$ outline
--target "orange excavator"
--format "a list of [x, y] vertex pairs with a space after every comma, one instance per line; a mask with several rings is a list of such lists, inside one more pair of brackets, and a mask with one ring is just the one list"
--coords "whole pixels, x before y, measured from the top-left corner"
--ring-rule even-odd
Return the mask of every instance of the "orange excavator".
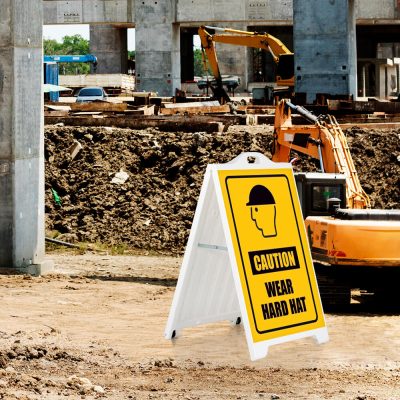
[[[223, 43], [261, 49], [267, 51], [271, 54], [276, 66], [276, 85], [282, 87], [288, 87], [291, 92], [294, 86], [294, 55], [279, 39], [266, 33], [262, 34], [261, 33], [244, 31], [227, 28], [223, 28], [210, 26], [201, 26], [198, 30], [199, 35], [203, 52], [207, 57], [216, 82], [210, 85], [215, 98], [223, 102], [229, 102], [230, 98], [223, 87], [222, 78], [220, 71], [216, 52], [215, 43]], [[214, 30], [214, 34], [209, 33], [210, 30]], [[205, 55], [202, 59], [205, 60]]]
[[[296, 173], [296, 182], [312, 255], [316, 266], [317, 276], [322, 283], [321, 296], [325, 304], [342, 304], [350, 301], [350, 289], [364, 289], [377, 295], [386, 295], [396, 292], [393, 286], [400, 282], [400, 210], [377, 210], [371, 209], [370, 199], [362, 188], [352, 159], [345, 135], [333, 116], [316, 116], [301, 106], [297, 106], [286, 100], [281, 100], [276, 108], [274, 139], [271, 159], [276, 162], [288, 162], [291, 157], [291, 151], [302, 153], [319, 160], [321, 173]], [[303, 125], [292, 125], [291, 112], [299, 114], [310, 123]]]

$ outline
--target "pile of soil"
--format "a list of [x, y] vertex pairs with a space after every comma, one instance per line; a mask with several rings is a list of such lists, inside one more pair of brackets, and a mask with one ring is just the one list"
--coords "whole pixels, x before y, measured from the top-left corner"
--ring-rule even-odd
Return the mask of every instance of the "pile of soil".
[[[245, 151], [258, 151], [270, 157], [272, 130], [268, 127], [257, 127], [237, 126], [222, 134], [196, 133], [167, 133], [152, 129], [141, 131], [102, 127], [69, 127], [47, 126], [45, 134], [46, 185], [46, 227], [49, 234], [57, 232], [61, 234], [59, 238], [73, 242], [104, 243], [108, 245], [151, 250], [168, 253], [182, 253], [185, 247], [206, 166], [210, 163], [225, 163]], [[371, 198], [373, 207], [382, 208], [400, 208], [400, 162], [399, 131], [378, 131], [354, 129], [347, 132], [350, 146], [362, 185]], [[318, 164], [312, 160], [303, 160], [297, 164], [296, 169], [305, 171], [316, 170]], [[74, 159], [70, 154], [76, 140], [83, 147]], [[59, 195], [61, 204], [55, 200]]]
[[353, 129], [345, 131], [353, 158], [354, 163], [360, 179], [361, 184], [366, 193], [370, 196], [372, 208], [391, 209], [400, 209], [400, 130], [371, 130], [356, 128]]

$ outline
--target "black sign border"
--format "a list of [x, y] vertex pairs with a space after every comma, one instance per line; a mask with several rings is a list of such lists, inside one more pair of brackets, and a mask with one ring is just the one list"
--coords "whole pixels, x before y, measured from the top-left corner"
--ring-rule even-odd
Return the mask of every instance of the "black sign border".
[[[309, 324], [317, 322], [319, 318], [316, 306], [310, 278], [308, 265], [307, 265], [303, 242], [299, 227], [298, 218], [295, 209], [292, 192], [288, 178], [285, 174], [269, 174], [267, 175], [253, 175], [231, 176], [227, 176], [225, 179], [225, 185], [229, 201], [230, 208], [235, 230], [237, 244], [239, 249], [242, 265], [243, 272], [245, 277], [246, 285], [251, 307], [254, 324], [256, 331], [260, 334], [264, 334], [281, 330]], [[295, 217], [296, 225], [298, 231], [304, 263], [306, 267], [307, 276], [312, 297], [316, 318], [312, 320], [290, 325], [288, 325], [272, 329], [260, 330], [257, 325], [257, 321], [255, 317], [254, 308], [245, 267], [242, 250], [240, 245], [238, 232], [237, 229], [235, 217], [233, 210], [231, 198], [229, 191], [228, 184], [228, 179], [237, 179], [260, 178], [277, 178], [275, 177], [286, 178], [288, 188]]]

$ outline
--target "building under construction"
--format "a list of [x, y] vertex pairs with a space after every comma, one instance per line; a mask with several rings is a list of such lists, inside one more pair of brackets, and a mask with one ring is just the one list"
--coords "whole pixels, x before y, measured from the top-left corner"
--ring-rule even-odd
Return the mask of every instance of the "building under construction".
[[[222, 26], [247, 31], [267, 32], [277, 37], [290, 49], [295, 51], [295, 74], [296, 92], [308, 92], [311, 99], [315, 93], [330, 91], [340, 95], [388, 97], [399, 92], [400, 22], [400, 4], [398, 0], [287, 0], [212, 0], [105, 1], [101, 2], [44, 0], [44, 24], [90, 24], [91, 50], [99, 59], [98, 73], [126, 73], [128, 69], [127, 62], [127, 28], [136, 28], [136, 67], [137, 87], [139, 91], [156, 91], [162, 96], [174, 95], [176, 88], [186, 88], [185, 83], [193, 81], [193, 37], [200, 25]], [[240, 80], [239, 91], [248, 91], [262, 83], [274, 82], [274, 67], [270, 54], [243, 47], [219, 44], [218, 57], [222, 74], [239, 76]]]

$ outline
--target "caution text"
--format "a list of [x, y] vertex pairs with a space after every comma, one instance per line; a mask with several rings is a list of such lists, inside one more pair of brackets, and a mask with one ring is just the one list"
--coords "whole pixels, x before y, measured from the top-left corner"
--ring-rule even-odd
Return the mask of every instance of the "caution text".
[[255, 275], [282, 271], [283, 270], [289, 270], [296, 269], [300, 268], [297, 252], [295, 247], [286, 247], [286, 248], [262, 250], [258, 251], [253, 251], [248, 253], [253, 274]]

